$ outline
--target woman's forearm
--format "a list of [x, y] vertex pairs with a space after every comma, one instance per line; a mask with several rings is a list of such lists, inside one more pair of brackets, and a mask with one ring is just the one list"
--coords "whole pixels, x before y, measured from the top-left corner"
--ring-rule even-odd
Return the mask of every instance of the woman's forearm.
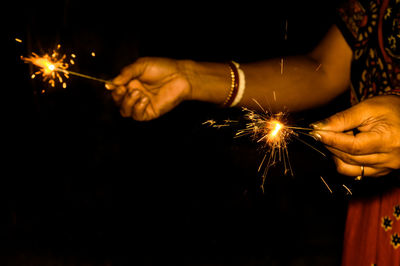
[[[245, 75], [246, 88], [242, 99], [238, 105], [252, 108], [256, 106], [255, 100], [263, 106], [266, 106], [273, 111], [281, 110], [284, 106], [293, 111], [297, 111], [318, 106], [329, 101], [342, 92], [346, 88], [335, 87], [335, 84], [330, 82], [327, 76], [323, 65], [309, 56], [305, 55], [301, 56], [282, 58], [277, 58], [255, 63], [243, 64], [239, 67], [244, 71]], [[231, 80], [229, 65], [221, 63], [206, 63], [189, 61], [190, 77], [192, 88], [192, 99], [220, 104], [224, 102], [229, 92]]]
[[[310, 54], [271, 59], [254, 63], [243, 64], [239, 67], [244, 71], [246, 88], [242, 99], [239, 103], [240, 106], [253, 107], [257, 106], [254, 100], [276, 112], [284, 107], [292, 111], [298, 111], [319, 106], [333, 99], [348, 88], [350, 81], [350, 68], [352, 56], [352, 52], [338, 29], [334, 25], [322, 41]], [[192, 99], [220, 104], [224, 102], [229, 92], [231, 83], [230, 70], [228, 64], [216, 63], [206, 63], [190, 61], [186, 61], [188, 78], [191, 85]]]

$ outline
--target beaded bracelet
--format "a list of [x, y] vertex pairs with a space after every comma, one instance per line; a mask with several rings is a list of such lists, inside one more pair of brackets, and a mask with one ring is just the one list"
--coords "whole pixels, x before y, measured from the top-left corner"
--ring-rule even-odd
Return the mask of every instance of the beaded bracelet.
[[244, 94], [245, 88], [245, 75], [242, 69], [240, 69], [240, 65], [237, 63], [233, 61], [231, 62], [236, 66], [239, 76], [239, 78], [238, 83], [239, 83], [238, 87], [238, 91], [231, 105], [231, 107], [233, 107], [237, 105], [241, 100]]
[[239, 76], [237, 68], [235, 64], [232, 61], [227, 64], [229, 64], [231, 80], [231, 86], [227, 97], [222, 105], [222, 107], [230, 107], [234, 100], [237, 94], [239, 86]]
[[240, 69], [240, 65], [234, 61], [230, 61], [229, 63], [231, 79], [231, 86], [227, 97], [222, 105], [222, 107], [233, 107], [237, 105], [239, 103], [243, 96], [245, 88], [245, 77], [244, 72]]

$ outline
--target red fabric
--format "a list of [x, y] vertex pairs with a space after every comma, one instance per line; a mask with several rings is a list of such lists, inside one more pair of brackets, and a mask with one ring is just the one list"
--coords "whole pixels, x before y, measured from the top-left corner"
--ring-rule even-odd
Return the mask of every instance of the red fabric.
[[[387, 95], [391, 94], [400, 95], [400, 0], [348, 0], [343, 6], [338, 9], [339, 19], [337, 24], [353, 51], [352, 74], [351, 80], [352, 86], [352, 104], [377, 95]], [[400, 187], [393, 187], [375, 196], [353, 199], [349, 203], [344, 240], [342, 266], [376, 265], [381, 266], [400, 266]]]
[[396, 266], [400, 265], [400, 188], [396, 187], [377, 196], [360, 199], [355, 199], [350, 202], [348, 210], [344, 240], [342, 263], [343, 266], [353, 266], [364, 265], [369, 266], [373, 265], [384, 266]]

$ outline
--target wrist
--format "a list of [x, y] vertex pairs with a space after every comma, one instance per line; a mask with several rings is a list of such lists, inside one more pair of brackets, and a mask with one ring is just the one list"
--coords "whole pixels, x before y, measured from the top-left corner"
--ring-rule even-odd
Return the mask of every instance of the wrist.
[[218, 104], [222, 104], [226, 97], [227, 91], [230, 87], [231, 79], [229, 67], [225, 64], [221, 63], [197, 62], [192, 60], [180, 60], [179, 65], [181, 72], [185, 77], [189, 85], [188, 84], [189, 89], [187, 95], [187, 100], [193, 100], [209, 102]]
[[195, 62], [191, 60], [177, 60], [177, 64], [178, 72], [182, 75], [183, 79], [187, 82], [187, 90], [185, 90], [183, 97], [184, 100], [194, 100], [193, 91], [194, 76], [193, 71], [193, 66]]

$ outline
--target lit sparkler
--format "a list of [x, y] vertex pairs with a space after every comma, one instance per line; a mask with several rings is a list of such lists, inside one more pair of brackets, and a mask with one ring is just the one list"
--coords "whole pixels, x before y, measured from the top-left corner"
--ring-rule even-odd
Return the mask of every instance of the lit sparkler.
[[71, 54], [71, 58], [67, 58], [67, 54], [61, 54], [59, 50], [61, 46], [59, 44], [50, 56], [48, 53], [41, 56], [33, 52], [31, 57], [25, 57], [21, 56], [21, 59], [26, 63], [30, 63], [38, 67], [40, 69], [33, 73], [31, 77], [33, 79], [40, 75], [43, 77], [43, 81], [47, 81], [53, 87], [55, 87], [57, 81], [62, 84], [63, 89], [67, 87], [65, 80], [69, 78], [70, 75], [79, 76], [79, 77], [97, 81], [100, 82], [113, 85], [114, 84], [110, 81], [72, 71], [68, 69], [70, 66], [75, 64], [74, 58], [76, 58], [76, 54]]
[[[266, 151], [258, 169], [259, 173], [263, 169], [261, 188], [264, 192], [264, 185], [269, 168], [279, 163], [283, 163], [284, 170], [284, 174], [294, 175], [289, 158], [288, 145], [293, 138], [308, 146], [326, 157], [326, 155], [305, 141], [300, 138], [300, 135], [313, 136], [306, 132], [314, 130], [311, 128], [307, 128], [291, 126], [288, 123], [288, 113], [284, 112], [272, 113], [265, 110], [255, 101], [259, 106], [263, 112], [258, 112], [246, 108], [242, 108], [245, 113], [244, 117], [247, 121], [244, 129], [239, 129], [234, 137], [251, 136], [253, 140], [260, 144], [262, 149]], [[216, 128], [226, 127], [239, 122], [232, 120], [225, 120], [224, 123], [220, 124], [213, 120], [209, 120], [203, 123]]]
[[64, 80], [69, 78], [69, 74], [67, 70], [69, 66], [74, 64], [74, 62], [71, 58], [70, 64], [65, 61], [68, 56], [59, 54], [60, 45], [58, 45], [57, 49], [53, 50], [51, 55], [47, 54], [40, 56], [33, 52], [31, 57], [25, 57], [21, 56], [21, 59], [26, 63], [30, 63], [40, 68], [38, 71], [34, 72], [31, 77], [33, 80], [36, 76], [40, 75], [43, 77], [43, 81], [47, 81], [53, 88], [58, 80], [62, 85], [65, 89], [67, 85]]
[[271, 166], [275, 165], [278, 162], [283, 162], [284, 170], [285, 174], [289, 173], [293, 175], [292, 167], [289, 160], [289, 156], [287, 146], [288, 142], [290, 142], [292, 136], [297, 136], [297, 133], [292, 129], [286, 125], [287, 121], [287, 113], [281, 112], [274, 114], [264, 111], [260, 113], [244, 108], [245, 113], [245, 119], [249, 121], [246, 125], [246, 128], [240, 130], [236, 133], [236, 137], [239, 137], [247, 135], [251, 135], [256, 142], [261, 144], [261, 147], [267, 151], [264, 156], [258, 170], [260, 172], [264, 165], [264, 172], [263, 170], [261, 187], [264, 191], [264, 185], [266, 177]]

